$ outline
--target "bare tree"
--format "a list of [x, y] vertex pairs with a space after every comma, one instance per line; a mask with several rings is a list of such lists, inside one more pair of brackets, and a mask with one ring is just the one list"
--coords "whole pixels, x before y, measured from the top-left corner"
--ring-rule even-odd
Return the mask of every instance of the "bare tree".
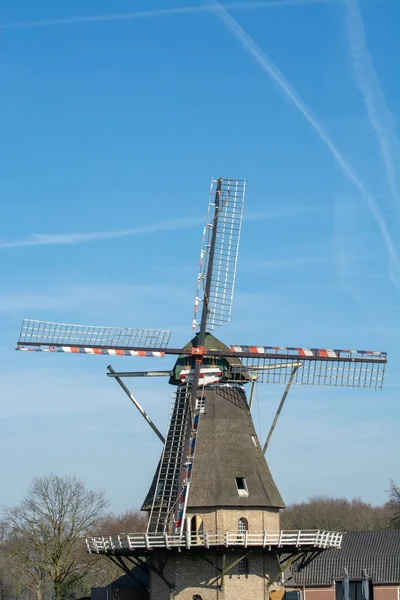
[[290, 505], [281, 515], [281, 525], [283, 529], [312, 529], [317, 528], [340, 531], [365, 530], [382, 530], [388, 527], [389, 512], [386, 506], [373, 506], [358, 499], [349, 500], [345, 498], [334, 498], [327, 496], [317, 496], [309, 498], [306, 502]]
[[40, 562], [34, 556], [35, 550], [28, 545], [25, 538], [18, 534], [10, 536], [7, 543], [8, 565], [9, 573], [12, 579], [16, 596], [21, 596], [21, 592], [25, 589], [30, 590], [35, 596], [37, 600], [42, 600], [46, 585], [49, 579]]
[[[94, 531], [94, 535], [110, 535], [126, 533], [136, 533], [146, 531], [147, 521], [147, 516], [136, 510], [127, 510], [119, 514], [108, 514], [103, 517]], [[121, 575], [121, 569], [108, 559], [101, 558], [85, 580], [86, 588], [87, 592], [91, 586], [107, 585]]]
[[108, 504], [104, 497], [104, 492], [88, 490], [81, 481], [74, 477], [61, 477], [51, 474], [50, 476], [35, 478], [26, 496], [20, 505], [6, 510], [6, 518], [17, 541], [14, 551], [24, 565], [29, 566], [38, 600], [41, 600], [40, 592], [44, 579], [48, 578], [52, 584], [56, 600], [60, 600], [68, 595], [68, 590], [87, 575], [96, 563], [84, 552], [83, 537], [96, 527]]
[[8, 526], [6, 522], [0, 522], [0, 600], [9, 600], [11, 594], [12, 586], [12, 582], [10, 576], [8, 565], [7, 545], [9, 530]]
[[127, 533], [138, 533], [146, 531], [147, 523], [147, 516], [137, 510], [127, 510], [119, 514], [108, 514], [103, 517], [99, 523], [97, 530], [99, 535], [109, 535]]
[[395, 529], [400, 529], [400, 487], [395, 484], [393, 480], [391, 480], [390, 485], [388, 501], [387, 505], [390, 515], [390, 528]]

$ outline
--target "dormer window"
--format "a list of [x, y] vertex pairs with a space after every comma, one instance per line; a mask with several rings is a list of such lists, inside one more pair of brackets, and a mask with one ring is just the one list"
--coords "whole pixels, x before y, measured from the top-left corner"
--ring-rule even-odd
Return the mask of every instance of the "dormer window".
[[235, 480], [238, 493], [239, 496], [246, 497], [249, 495], [246, 480], [244, 477], [236, 477]]

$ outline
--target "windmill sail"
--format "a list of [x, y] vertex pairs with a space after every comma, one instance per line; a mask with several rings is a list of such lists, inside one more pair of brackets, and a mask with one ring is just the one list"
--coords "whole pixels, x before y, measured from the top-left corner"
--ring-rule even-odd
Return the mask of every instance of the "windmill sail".
[[167, 531], [171, 518], [174, 513], [178, 498], [180, 477], [182, 472], [185, 448], [189, 400], [188, 385], [181, 385], [173, 395], [171, 409], [171, 416], [158, 472], [148, 524], [148, 533], [163, 533]]
[[181, 535], [183, 534], [184, 522], [190, 487], [193, 469], [200, 417], [203, 398], [199, 398], [196, 396], [195, 406], [190, 421], [190, 428], [187, 429], [187, 437], [185, 463], [184, 463], [179, 482], [179, 494], [176, 513], [175, 525], [175, 532]]
[[[202, 245], [193, 323], [193, 329], [200, 324], [197, 319], [198, 308], [201, 302], [207, 302], [208, 315], [207, 320], [207, 328], [212, 329], [230, 320], [235, 281], [246, 186], [246, 181], [237, 179], [221, 179], [212, 181], [207, 219], [203, 234]], [[217, 185], [219, 193], [219, 206], [215, 215], [215, 199]], [[210, 278], [208, 297], [204, 298], [202, 290], [207, 288], [207, 278]], [[212, 245], [213, 231], [215, 239]], [[209, 267], [212, 261], [211, 274]]]
[[318, 349], [260, 346], [232, 346], [232, 352], [241, 359], [236, 368], [233, 363], [230, 369], [235, 380], [235, 373], [239, 374], [244, 368], [249, 374], [253, 374], [257, 381], [272, 384], [287, 384], [291, 376], [293, 367], [302, 365], [297, 369], [292, 383], [304, 385], [375, 388], [382, 388], [387, 359], [386, 352], [358, 350]]
[[137, 351], [132, 348], [141, 348], [145, 353], [145, 348], [156, 347], [160, 350], [167, 347], [172, 331], [166, 330], [129, 328], [69, 324], [27, 319], [23, 319], [17, 349], [21, 350], [30, 349], [39, 351], [96, 354], [125, 355], [136, 355]]

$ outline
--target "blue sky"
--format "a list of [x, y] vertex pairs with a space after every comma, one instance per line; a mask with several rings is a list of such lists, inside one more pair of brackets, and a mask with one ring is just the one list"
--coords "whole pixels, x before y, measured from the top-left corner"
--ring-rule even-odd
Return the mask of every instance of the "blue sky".
[[[390, 352], [384, 391], [295, 387], [291, 392], [269, 448], [268, 462], [286, 503], [302, 500], [313, 494], [357, 496], [376, 504], [385, 500], [390, 477], [399, 482], [400, 421], [398, 368], [400, 324], [399, 127], [399, 3], [395, 0], [270, 1], [220, 4], [156, 1], [71, 0], [67, 3], [4, 0], [0, 10], [0, 124], [2, 135], [0, 147], [0, 393], [1, 504], [18, 503], [33, 476], [53, 472], [79, 475], [91, 487], [105, 489], [114, 511], [140, 506], [158, 459], [161, 445], [114, 382], [105, 377], [107, 357], [14, 353], [21, 319], [27, 317], [67, 322], [173, 329], [172, 345], [184, 344], [190, 336], [201, 237], [211, 176], [247, 178], [248, 186], [232, 322], [217, 333], [226, 343], [374, 349]], [[129, 385], [160, 428], [165, 431], [172, 389], [163, 381], [137, 381]], [[259, 385], [254, 412], [255, 426], [264, 439], [283, 389]], [[171, 360], [112, 359], [115, 370], [170, 367]]]

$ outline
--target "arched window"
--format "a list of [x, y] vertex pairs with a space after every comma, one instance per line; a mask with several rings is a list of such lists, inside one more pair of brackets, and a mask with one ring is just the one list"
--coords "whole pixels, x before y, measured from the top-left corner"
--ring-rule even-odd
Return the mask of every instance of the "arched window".
[[244, 536], [246, 532], [247, 530], [248, 532], [248, 522], [246, 518], [240, 518], [238, 521], [238, 534]]
[[192, 599], [195, 600], [202, 600], [202, 597], [198, 594], [194, 594], [196, 595], [193, 595]]
[[238, 569], [239, 575], [248, 575], [249, 573], [249, 559], [248, 557], [244, 557], [238, 564]]

